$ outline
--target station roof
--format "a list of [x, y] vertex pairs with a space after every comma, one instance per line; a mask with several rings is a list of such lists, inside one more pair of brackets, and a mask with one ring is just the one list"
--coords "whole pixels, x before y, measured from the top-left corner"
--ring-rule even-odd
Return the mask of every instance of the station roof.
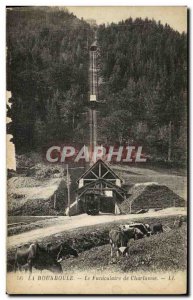
[[112, 179], [119, 179], [121, 182], [122, 183], [123, 181], [103, 160], [102, 160], [100, 159], [96, 161], [94, 165], [93, 165], [84, 173], [81, 176], [77, 181], [78, 184], [80, 180], [81, 179], [85, 179], [83, 178], [87, 177], [87, 179], [90, 174], [92, 179], [93, 177], [93, 173], [95, 173], [96, 179], [96, 180], [101, 178], [106, 179], [107, 176], [111, 176]]

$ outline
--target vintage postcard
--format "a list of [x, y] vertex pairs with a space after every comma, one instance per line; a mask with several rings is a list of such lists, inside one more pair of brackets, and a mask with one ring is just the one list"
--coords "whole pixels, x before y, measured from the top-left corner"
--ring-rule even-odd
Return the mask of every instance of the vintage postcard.
[[130, 294], [187, 295], [187, 228], [188, 224], [187, 171], [188, 94], [187, 87], [187, 7], [180, 6], [164, 7], [98, 7], [15, 6], [6, 8], [7, 118], [7, 294], [87, 294], [121, 295]]

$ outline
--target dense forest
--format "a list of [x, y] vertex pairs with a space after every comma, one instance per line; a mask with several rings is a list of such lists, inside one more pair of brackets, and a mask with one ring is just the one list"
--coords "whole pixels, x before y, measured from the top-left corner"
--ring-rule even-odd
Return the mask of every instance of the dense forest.
[[[148, 156], [153, 160], [180, 162], [186, 162], [187, 103], [187, 35], [178, 33], [168, 26], [154, 21], [130, 18], [117, 24], [103, 25], [98, 26], [97, 31], [98, 44], [99, 92], [100, 100], [106, 101], [98, 111], [98, 142], [107, 144], [124, 143], [141, 145]], [[66, 9], [56, 8], [17, 8], [7, 11], [7, 89], [12, 92], [12, 106], [7, 113], [12, 119], [7, 131], [12, 134], [17, 153], [25, 153], [29, 151], [37, 151], [49, 144], [59, 142], [88, 143], [88, 120], [85, 113], [88, 105], [88, 91], [89, 46], [94, 38], [94, 30], [83, 20], [79, 20]]]
[[93, 32], [85, 21], [78, 19], [66, 10], [55, 7], [51, 8], [35, 8], [21, 7], [7, 11], [7, 90], [11, 91], [12, 95], [11, 101], [12, 105], [11, 110], [8, 111], [8, 115], [12, 118], [12, 123], [9, 124], [8, 132], [12, 134], [16, 149], [17, 154], [40, 149], [49, 144], [54, 144], [62, 142], [77, 141], [77, 140], [84, 141], [85, 131], [87, 124], [83, 114], [88, 100], [88, 92], [89, 86], [88, 82], [89, 46], [92, 42], [93, 38]]
[[143, 145], [147, 154], [148, 152], [154, 160], [167, 160], [180, 161], [185, 160], [187, 120], [186, 115], [187, 100], [186, 97], [187, 75], [187, 48], [186, 35], [176, 32], [167, 25], [158, 24], [154, 21], [138, 19], [135, 20], [129, 19], [118, 24], [112, 24], [107, 27], [103, 25], [99, 27], [98, 34], [98, 41], [100, 48], [99, 68], [102, 81], [100, 88], [100, 97], [108, 102], [108, 108], [103, 112], [103, 116], [100, 129], [101, 134], [111, 140], [111, 142], [117, 140], [121, 143], [125, 142]]

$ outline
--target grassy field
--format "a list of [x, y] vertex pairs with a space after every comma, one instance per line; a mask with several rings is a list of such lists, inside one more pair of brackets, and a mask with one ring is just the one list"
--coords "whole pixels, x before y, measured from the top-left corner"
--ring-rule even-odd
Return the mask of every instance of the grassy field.
[[[185, 251], [186, 247], [186, 225], [179, 229], [174, 223], [176, 217], [166, 216], [165, 217], [155, 218], [146, 218], [145, 222], [151, 225], [158, 222], [162, 222], [164, 229], [164, 233], [156, 236], [152, 236], [135, 242], [136, 243], [131, 242], [130, 255], [131, 259], [127, 260], [123, 258], [113, 264], [110, 258], [109, 238], [108, 235], [110, 229], [124, 223], [128, 223], [128, 220], [85, 227], [79, 229], [62, 232], [51, 236], [39, 239], [38, 242], [45, 247], [47, 243], [56, 244], [60, 242], [64, 242], [75, 247], [79, 254], [79, 258], [73, 259], [68, 257], [63, 263], [63, 269], [100, 268], [115, 268], [117, 267], [124, 271], [133, 270], [137, 269], [142, 270], [157, 268], [168, 270], [168, 268], [181, 269], [185, 268], [186, 262], [186, 255]], [[8, 250], [7, 258], [8, 266], [8, 271], [12, 271], [16, 247]], [[143, 221], [143, 218], [139, 217], [138, 222]]]
[[79, 270], [85, 270], [89, 271], [89, 269], [108, 270], [110, 269], [115, 271], [132, 272], [143, 271], [147, 272], [154, 271], [167, 271], [186, 270], [186, 244], [187, 238], [185, 225], [183, 227], [149, 237], [145, 237], [144, 239], [130, 242], [130, 248], [129, 257], [111, 258], [110, 255], [110, 244], [94, 248], [88, 251], [81, 253], [78, 259], [72, 258], [65, 260], [62, 265], [64, 270], [68, 269]]

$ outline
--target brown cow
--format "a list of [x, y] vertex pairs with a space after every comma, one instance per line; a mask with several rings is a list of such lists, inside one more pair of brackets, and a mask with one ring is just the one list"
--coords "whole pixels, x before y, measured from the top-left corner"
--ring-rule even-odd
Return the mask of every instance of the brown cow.
[[138, 228], [144, 235], [145, 236], [150, 236], [151, 234], [151, 230], [149, 224], [137, 223], [131, 223], [127, 225], [121, 225], [124, 226], [128, 226], [132, 228], [133, 227]]
[[120, 251], [119, 248], [121, 247], [125, 247], [124, 253], [128, 256], [128, 243], [130, 239], [134, 239], [135, 240], [144, 236], [142, 232], [137, 228], [131, 228], [128, 226], [122, 225], [117, 229], [111, 229], [109, 233], [109, 239], [111, 247], [111, 258], [113, 255], [113, 249], [117, 250], [116, 251], [117, 256], [119, 256]]
[[16, 251], [15, 258], [15, 263], [14, 268], [16, 272], [17, 269], [21, 270], [23, 268], [27, 269], [27, 266], [30, 272], [32, 272], [32, 267], [41, 270], [45, 269], [49, 270], [53, 272], [62, 272], [62, 268], [59, 262], [49, 254], [47, 250], [42, 247], [37, 243], [34, 243], [30, 245], [30, 246], [22, 248], [18, 248]]
[[187, 222], [187, 220], [186, 216], [180, 216], [179, 218], [178, 227], [180, 227], [184, 224], [183, 223]]
[[[133, 239], [135, 240], [143, 238], [145, 235], [145, 234], [141, 228], [137, 226], [136, 227], [134, 223], [131, 225], [132, 224], [120, 225], [119, 228], [129, 236], [129, 239]], [[134, 232], [130, 229], [137, 229]], [[132, 226], [133, 224], [134, 226]]]
[[160, 223], [156, 223], [158, 224], [154, 224], [152, 228], [152, 234], [156, 234], [163, 233], [163, 225]]

